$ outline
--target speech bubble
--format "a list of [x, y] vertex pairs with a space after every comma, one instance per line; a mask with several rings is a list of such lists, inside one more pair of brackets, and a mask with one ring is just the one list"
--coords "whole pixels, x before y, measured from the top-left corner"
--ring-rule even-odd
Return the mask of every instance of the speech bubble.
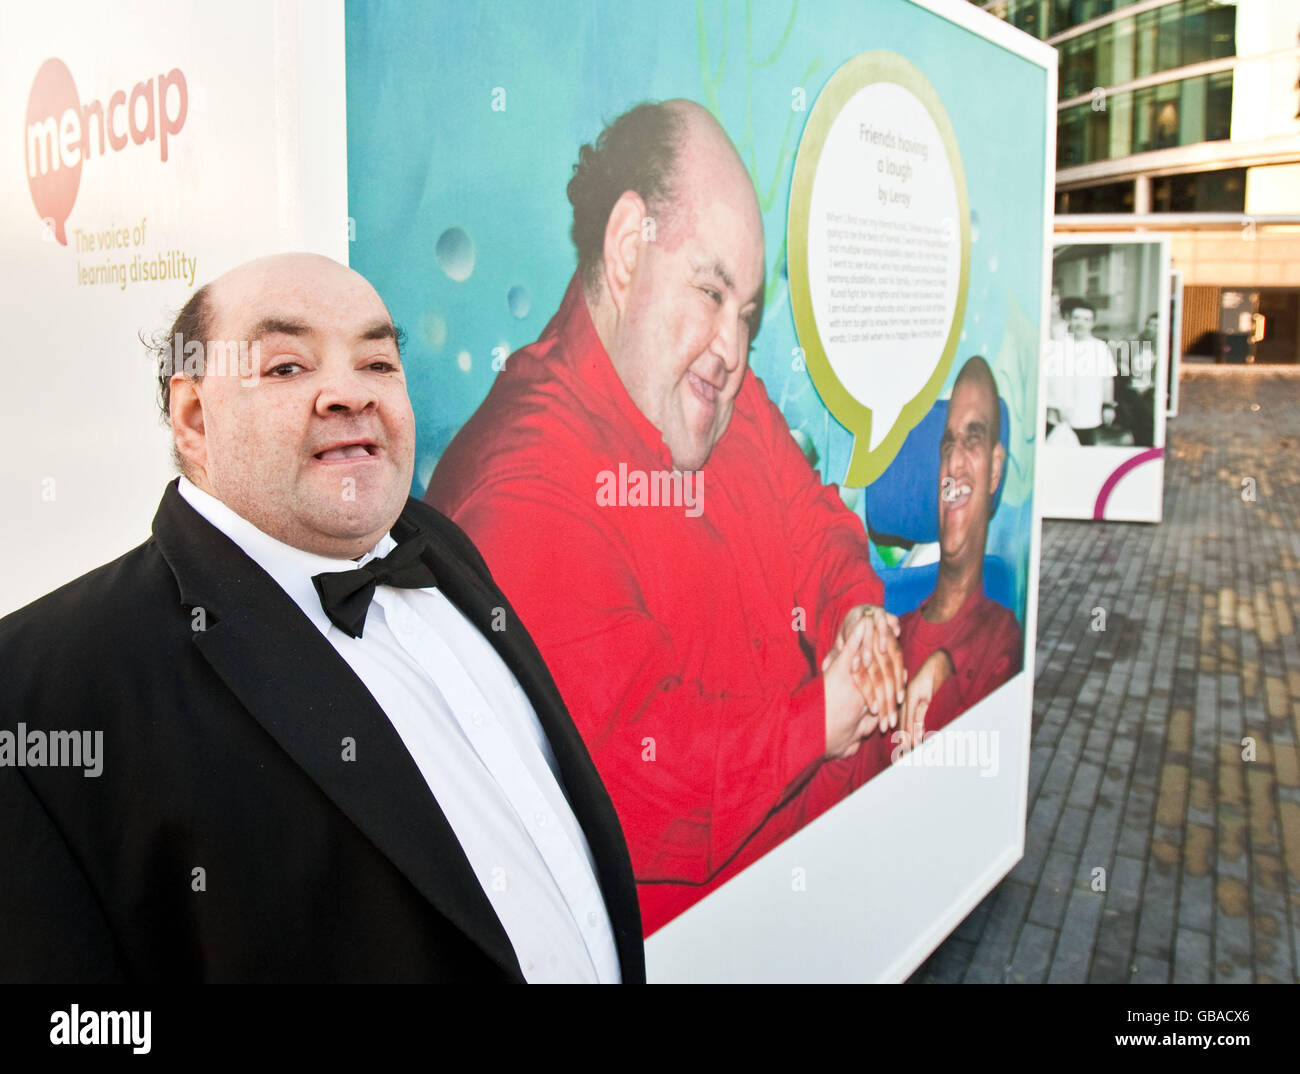
[[26, 171], [30, 193], [39, 217], [52, 223], [56, 240], [67, 246], [65, 224], [75, 202], [79, 187], [82, 165], [80, 142], [80, 100], [71, 72], [61, 60], [51, 57], [41, 65], [33, 81], [27, 104], [24, 143]]
[[833, 74], [812, 109], [798, 150], [791, 189], [788, 231], [790, 297], [796, 330], [813, 383], [831, 413], [856, 437], [843, 484], [852, 487], [869, 485], [893, 460], [908, 433], [934, 404], [955, 355], [966, 305], [970, 254], [970, 215], [964, 171], [954, 130], [936, 91], [918, 68], [896, 53], [875, 50], [850, 59]]

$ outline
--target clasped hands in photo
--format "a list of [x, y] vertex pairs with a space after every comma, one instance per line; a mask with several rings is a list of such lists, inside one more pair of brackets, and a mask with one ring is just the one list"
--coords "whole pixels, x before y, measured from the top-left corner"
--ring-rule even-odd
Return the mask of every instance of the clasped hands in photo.
[[906, 751], [920, 742], [924, 732], [925, 715], [935, 694], [955, 669], [948, 654], [940, 648], [930, 655], [909, 679], [899, 643], [900, 626], [897, 617], [874, 605], [858, 605], [847, 614], [833, 646], [822, 661], [826, 722], [826, 757], [831, 758], [852, 758], [864, 740], [874, 733], [895, 733], [895, 740]]

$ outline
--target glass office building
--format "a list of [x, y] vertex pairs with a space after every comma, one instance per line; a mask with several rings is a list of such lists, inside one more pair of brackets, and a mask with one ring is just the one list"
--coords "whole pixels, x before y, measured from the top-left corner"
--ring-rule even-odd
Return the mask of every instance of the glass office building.
[[[1173, 234], [1173, 255], [1188, 290], [1184, 308], [1184, 342], [1218, 360], [1300, 362], [1300, 229], [1275, 219], [1300, 214], [1300, 0], [974, 0], [980, 7], [1056, 47], [1059, 55], [1056, 165], [1058, 230], [1079, 230], [1095, 224], [1116, 230], [1139, 227]], [[1244, 323], [1240, 310], [1249, 307], [1252, 339], [1224, 341], [1224, 325]]]

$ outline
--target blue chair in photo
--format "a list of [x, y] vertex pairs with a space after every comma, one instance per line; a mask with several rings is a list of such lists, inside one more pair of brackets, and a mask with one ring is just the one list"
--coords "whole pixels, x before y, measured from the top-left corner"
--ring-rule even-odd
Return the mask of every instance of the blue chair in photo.
[[[873, 540], [878, 544], [913, 545], [938, 542], [939, 445], [945, 428], [948, 400], [938, 400], [924, 418], [909, 432], [899, 453], [883, 475], [865, 489], [865, 519]], [[899, 616], [917, 607], [934, 591], [938, 574], [938, 561], [917, 566], [875, 567], [884, 584], [886, 609]], [[985, 555], [983, 580], [985, 596], [1013, 610], [1014, 576], [1010, 566], [997, 556]], [[1001, 409], [1001, 444], [1009, 457], [1009, 414], [1006, 402], [999, 400]], [[994, 495], [994, 513], [999, 503], [1007, 469], [1004, 462], [1002, 478]]]

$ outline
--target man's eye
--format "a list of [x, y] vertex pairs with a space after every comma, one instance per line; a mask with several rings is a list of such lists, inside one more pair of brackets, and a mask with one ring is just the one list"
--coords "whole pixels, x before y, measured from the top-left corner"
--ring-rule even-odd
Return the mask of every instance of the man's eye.
[[371, 371], [387, 373], [397, 371], [399, 367], [392, 362], [386, 359], [379, 359], [369, 364], [368, 367]]
[[284, 377], [291, 376], [302, 368], [301, 364], [294, 362], [284, 362], [272, 367], [266, 375], [276, 377]]
[[722, 299], [721, 293], [713, 288], [705, 287], [701, 287], [700, 290], [712, 300], [716, 304], [720, 304]]

